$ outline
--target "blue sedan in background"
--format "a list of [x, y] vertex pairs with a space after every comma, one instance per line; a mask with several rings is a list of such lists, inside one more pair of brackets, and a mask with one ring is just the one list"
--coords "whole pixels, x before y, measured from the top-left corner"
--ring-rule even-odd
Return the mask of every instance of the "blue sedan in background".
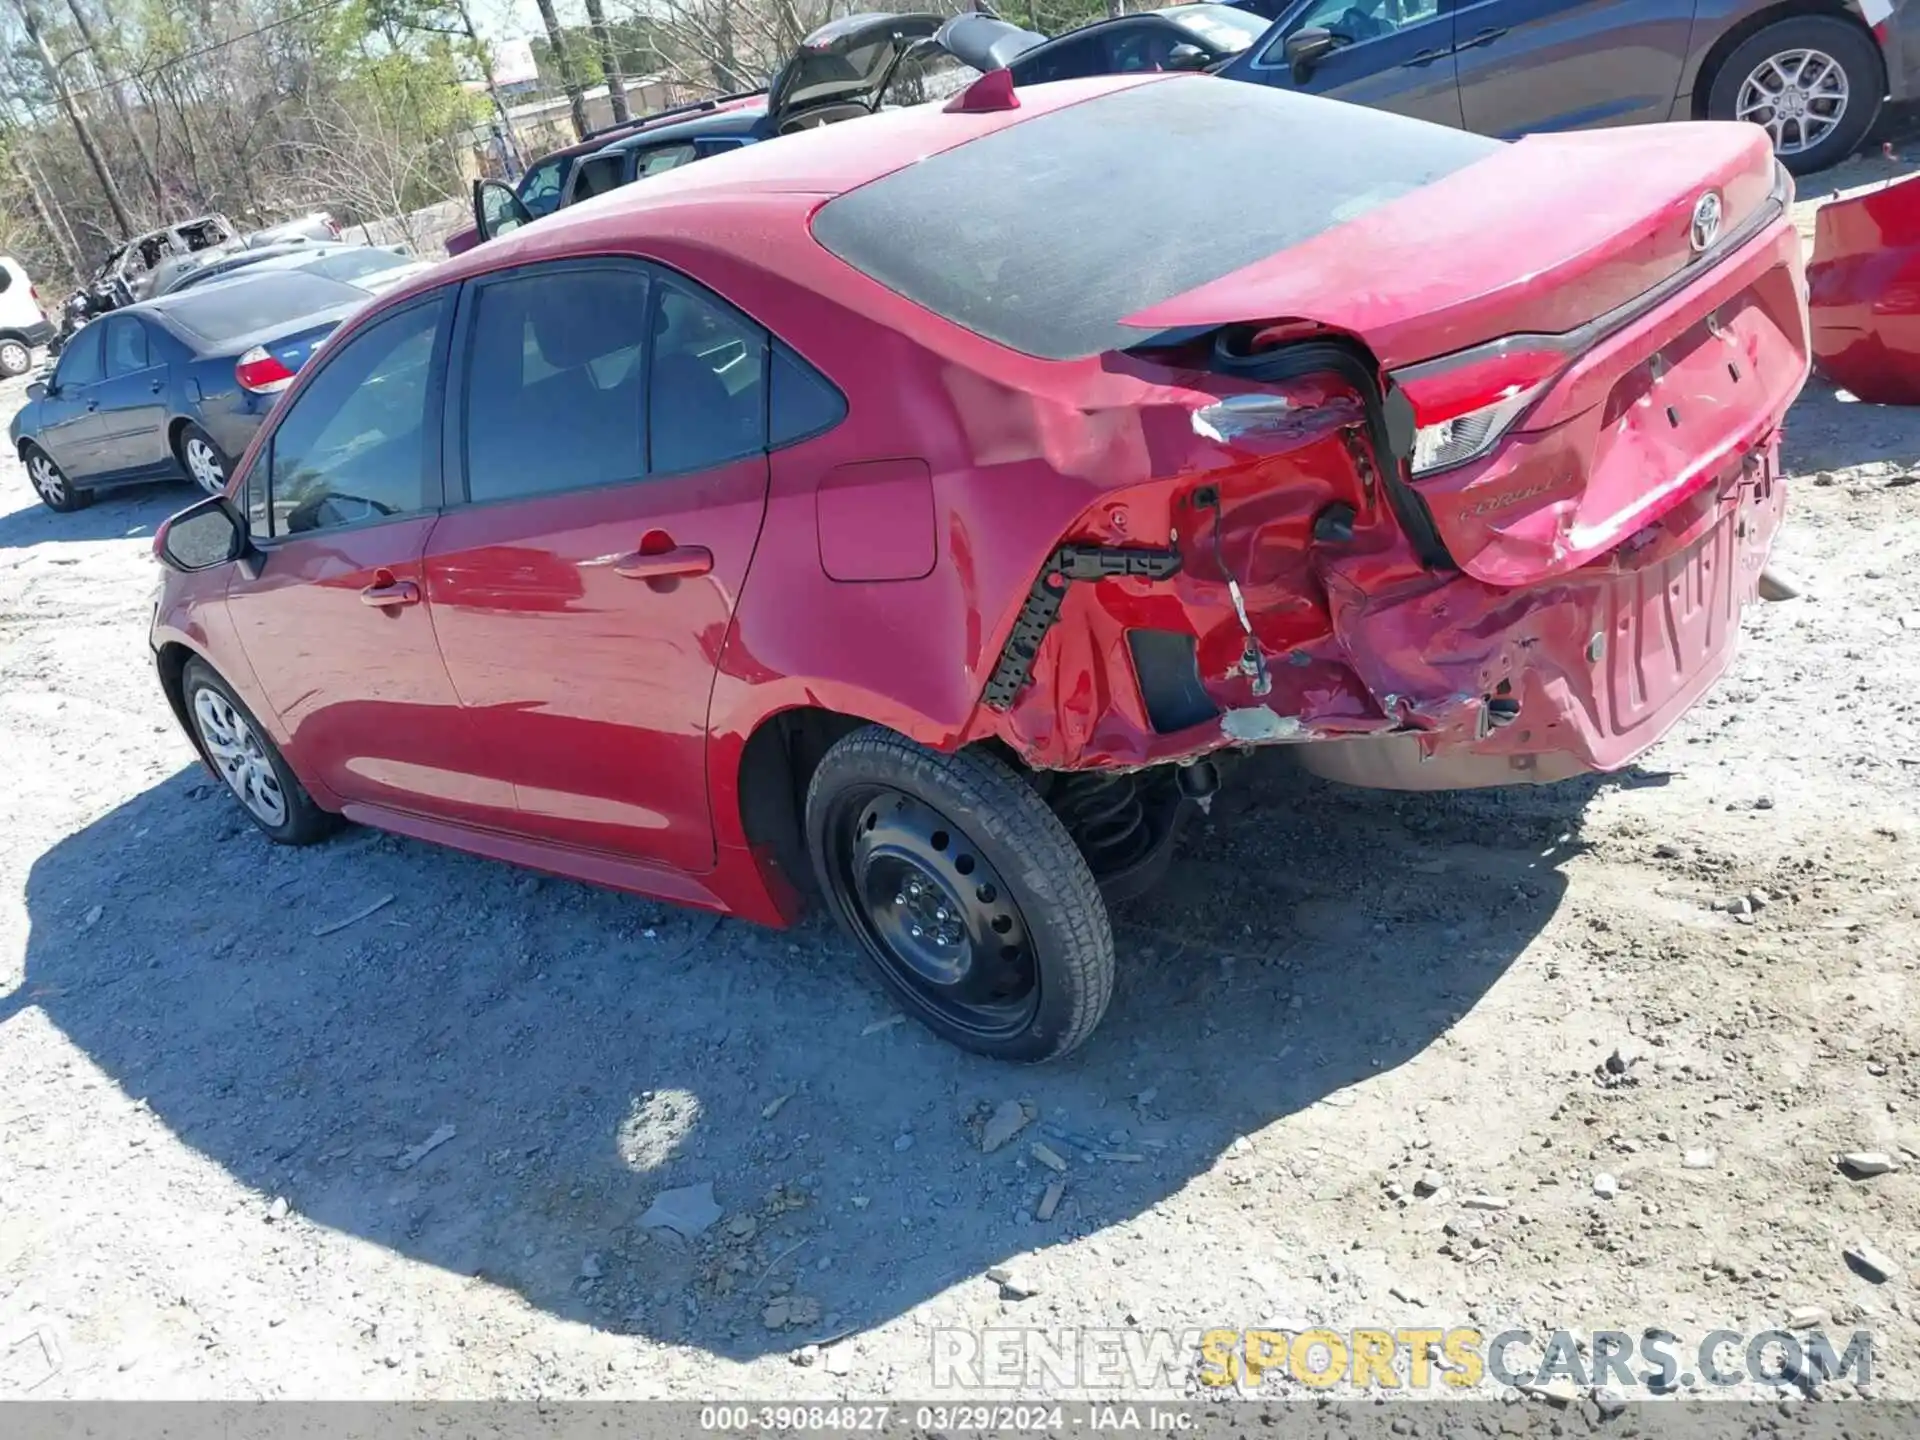
[[245, 274], [111, 312], [81, 329], [64, 349], [51, 376], [28, 387], [29, 400], [12, 422], [9, 435], [40, 500], [55, 511], [73, 511], [90, 504], [97, 490], [187, 478], [212, 495], [224, 491], [229, 473], [276, 400], [324, 337], [370, 298], [368, 289], [298, 269]]

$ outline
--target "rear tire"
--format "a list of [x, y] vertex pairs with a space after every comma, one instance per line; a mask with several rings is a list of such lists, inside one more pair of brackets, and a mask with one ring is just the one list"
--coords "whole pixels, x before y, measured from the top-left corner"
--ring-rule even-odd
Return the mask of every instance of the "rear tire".
[[0, 377], [13, 378], [26, 373], [32, 366], [32, 348], [23, 340], [14, 337], [0, 338]]
[[340, 827], [341, 818], [318, 808], [253, 714], [212, 668], [197, 658], [187, 661], [181, 680], [185, 708], [199, 746], [250, 820], [274, 842], [297, 847], [317, 842]]
[[22, 457], [32, 487], [43, 504], [58, 513], [69, 513], [83, 509], [92, 504], [95, 497], [91, 491], [77, 488], [53, 460], [34, 444], [23, 446]]
[[224, 495], [233, 466], [221, 449], [199, 425], [190, 422], [182, 426], [176, 438], [176, 455], [189, 478], [208, 495]]
[[1062, 1057], [1088, 1039], [1110, 1003], [1115, 965], [1107, 908], [1085, 859], [1047, 802], [1011, 767], [982, 750], [936, 753], [880, 726], [849, 733], [829, 750], [814, 773], [806, 803], [806, 838], [819, 882], [836, 917], [863, 949], [883, 984], [910, 1015], [959, 1048], [997, 1059], [1034, 1063]]
[[[1716, 120], [1747, 119], [1768, 129], [1781, 162], [1795, 175], [1806, 175], [1841, 162], [1858, 148], [1877, 118], [1886, 90], [1885, 64], [1875, 40], [1857, 24], [1828, 16], [1812, 15], [1789, 18], [1767, 26], [1736, 47], [1716, 69], [1708, 94], [1706, 116]], [[1780, 106], [1767, 105], [1768, 95], [1781, 94]]]

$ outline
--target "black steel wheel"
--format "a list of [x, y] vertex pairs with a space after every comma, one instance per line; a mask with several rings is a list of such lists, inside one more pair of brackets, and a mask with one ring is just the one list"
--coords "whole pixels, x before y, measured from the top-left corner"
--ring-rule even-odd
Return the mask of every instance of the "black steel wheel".
[[1104, 1012], [1113, 988], [1112, 941], [1103, 900], [1083, 856], [1043, 798], [1010, 767], [983, 752], [940, 755], [878, 726], [846, 736], [824, 757], [811, 783], [807, 807], [808, 842], [821, 887], [842, 924], [858, 941], [885, 985], [907, 1011], [952, 1044], [996, 1058], [1034, 1062], [1062, 1056], [1086, 1039]]

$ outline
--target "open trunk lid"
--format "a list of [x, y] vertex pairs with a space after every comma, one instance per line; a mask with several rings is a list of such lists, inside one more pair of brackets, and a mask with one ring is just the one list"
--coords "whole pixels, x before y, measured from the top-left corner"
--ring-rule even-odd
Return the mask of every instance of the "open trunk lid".
[[938, 15], [869, 12], [839, 17], [810, 32], [774, 78], [768, 90], [767, 107], [770, 120], [776, 128], [799, 111], [827, 103], [870, 103], [881, 91], [899, 59], [910, 46], [937, 33], [946, 18]]

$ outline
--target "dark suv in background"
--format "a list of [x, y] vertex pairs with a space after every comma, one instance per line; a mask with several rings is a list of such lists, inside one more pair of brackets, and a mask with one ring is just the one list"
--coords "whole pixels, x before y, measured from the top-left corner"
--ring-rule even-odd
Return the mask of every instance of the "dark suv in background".
[[1217, 72], [1231, 78], [1307, 91], [1506, 138], [1530, 132], [1682, 119], [1744, 119], [1768, 128], [1781, 159], [1796, 174], [1818, 170], [1845, 158], [1865, 137], [1885, 97], [1907, 99], [1920, 68], [1920, 0], [1424, 0], [1241, 0], [1274, 22], [1264, 37]]

